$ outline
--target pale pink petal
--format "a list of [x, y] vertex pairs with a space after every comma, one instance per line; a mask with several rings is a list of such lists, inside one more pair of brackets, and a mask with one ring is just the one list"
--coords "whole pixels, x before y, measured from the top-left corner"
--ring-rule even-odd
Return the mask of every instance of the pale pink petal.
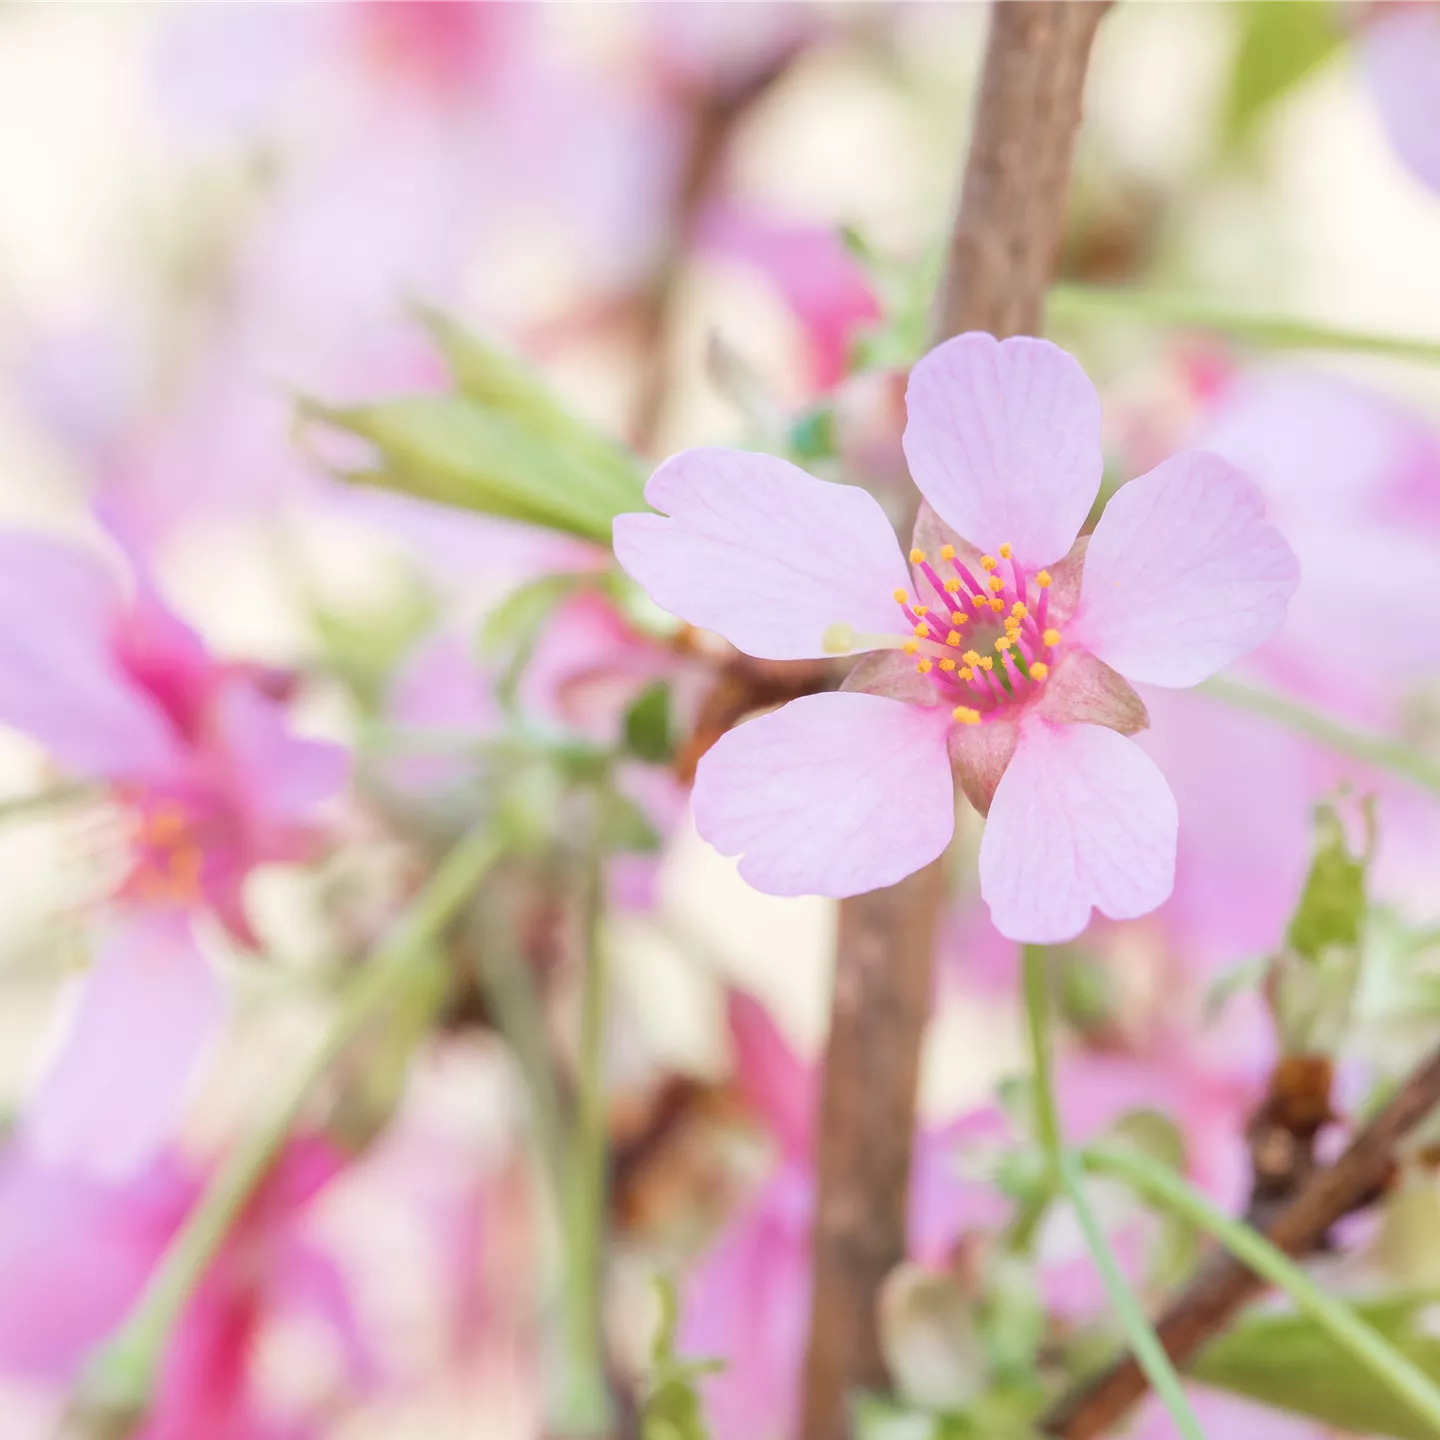
[[922, 867], [942, 852], [953, 834], [954, 800], [945, 741], [951, 724], [948, 708], [927, 709], [864, 693], [828, 693], [804, 697], [729, 731], [699, 762], [692, 802], [698, 832], [725, 855], [741, 855], [739, 873], [756, 888], [775, 895], [818, 894], [838, 898], [885, 886]]
[[177, 742], [161, 710], [124, 670], [117, 653], [124, 609], [119, 587], [102, 565], [82, 552], [42, 536], [0, 532], [0, 721], [25, 732], [44, 745], [59, 762], [86, 775], [129, 778], [164, 772], [176, 762]]
[[717, 1440], [755, 1440], [792, 1434], [810, 1305], [811, 1273], [809, 1254], [814, 1188], [806, 1167], [792, 1163], [782, 1166], [732, 1220], [712, 1248], [685, 1278], [677, 1349], [684, 1358], [723, 1360], [723, 1370], [700, 1381], [707, 1419]]
[[767, 1123], [787, 1156], [808, 1163], [817, 1090], [815, 1072], [795, 1051], [764, 1007], [752, 996], [738, 989], [727, 993], [727, 1019], [735, 1059], [736, 1081], [742, 1094]]
[[1280, 533], [1265, 520], [1261, 492], [1226, 461], [1203, 451], [1178, 454], [1120, 489], [1109, 502], [1091, 538], [1086, 557], [1079, 610], [1066, 633], [1127, 678], [1171, 687], [1193, 686], [1262, 643], [1277, 631], [1300, 578], [1298, 560]]
[[[1193, 1412], [1205, 1435], [1222, 1440], [1329, 1440], [1336, 1432], [1318, 1422], [1290, 1413], [1199, 1386], [1187, 1386]], [[1127, 1440], [1175, 1440], [1180, 1435], [1163, 1403], [1151, 1396], [1139, 1407], [1134, 1425], [1126, 1432]]]
[[120, 920], [99, 948], [60, 1048], [33, 1094], [22, 1124], [26, 1141], [48, 1162], [69, 1165], [101, 1178], [122, 1179], [139, 1172], [172, 1136], [189, 1081], [208, 1049], [224, 1014], [223, 994], [208, 961], [196, 946], [187, 920], [181, 915], [150, 913]]
[[628, 624], [609, 599], [587, 588], [559, 606], [543, 628], [526, 665], [517, 695], [526, 713], [565, 725], [599, 744], [614, 745], [621, 738], [626, 711], [642, 689], [651, 681], [667, 678], [675, 668], [675, 655]]
[[981, 1167], [965, 1162], [1014, 1145], [1014, 1131], [1002, 1110], [996, 1106], [985, 1106], [944, 1124], [922, 1128], [916, 1135], [912, 1161], [908, 1214], [908, 1253], [924, 1266], [945, 1267], [958, 1240], [968, 1231], [998, 1229], [1010, 1215], [1011, 1203], [990, 1180], [981, 1177]]
[[1022, 336], [999, 342], [984, 332], [971, 332], [946, 342], [921, 359], [912, 371], [907, 396], [908, 415], [904, 446], [916, 484], [939, 516], [965, 539], [989, 552], [1010, 541], [1018, 558], [1031, 569], [1059, 560], [1070, 548], [1098, 492], [1103, 466], [1100, 444], [1101, 405], [1093, 385], [1073, 357], [1047, 341]]
[[630, 514], [615, 518], [614, 547], [619, 564], [666, 610], [691, 624], [717, 631], [743, 651], [760, 659], [822, 658], [827, 628], [842, 622], [860, 633], [898, 633], [906, 623], [892, 596], [912, 583], [889, 522], [875, 498], [856, 487], [821, 481], [779, 458], [733, 450], [697, 449], [674, 456], [657, 470], [646, 487], [646, 500], [664, 515]]
[[1440, 190], [1440, 17], [1429, 5], [1409, 4], [1377, 9], [1375, 19], [1364, 27], [1361, 53], [1370, 86], [1394, 149], [1416, 177], [1433, 189]]
[[1055, 725], [1032, 714], [1022, 725], [1020, 743], [994, 795], [979, 853], [981, 892], [999, 932], [1025, 943], [1057, 943], [1074, 938], [1087, 926], [1092, 906], [1114, 919], [1130, 919], [1149, 912], [1165, 901], [1173, 886], [1177, 829], [1176, 804], [1158, 767], [1135, 743], [1111, 730], [1095, 725]]
[[267, 697], [247, 677], [235, 676], [215, 698], [214, 725], [230, 762], [238, 798], [256, 820], [265, 825], [294, 826], [311, 820], [316, 807], [339, 792], [346, 783], [350, 769], [348, 753], [338, 744], [301, 737], [289, 730], [282, 706]]
[[[494, 691], [494, 679], [482, 670], [472, 636], [444, 627], [423, 639], [407, 654], [392, 677], [385, 703], [385, 718], [403, 733], [396, 754], [384, 760], [384, 783], [400, 791], [433, 793], [455, 787], [475, 770], [475, 756], [462, 747], [468, 736], [476, 743], [499, 732], [504, 717]], [[408, 729], [448, 731], [455, 739], [454, 749], [438, 744], [433, 750], [420, 743], [408, 749], [403, 734]]]
[[0, 1372], [11, 1378], [19, 1376], [69, 1384], [89, 1352], [123, 1319], [194, 1197], [195, 1184], [167, 1157], [126, 1185], [108, 1184], [71, 1169], [47, 1166], [23, 1145], [11, 1145], [0, 1164]]

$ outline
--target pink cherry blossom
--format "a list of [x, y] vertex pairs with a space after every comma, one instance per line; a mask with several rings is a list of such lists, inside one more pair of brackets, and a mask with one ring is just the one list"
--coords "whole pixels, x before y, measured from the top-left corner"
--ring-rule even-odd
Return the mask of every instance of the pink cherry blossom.
[[257, 943], [243, 904], [243, 882], [258, 864], [304, 859], [313, 846], [313, 811], [343, 785], [348, 762], [341, 748], [291, 734], [277, 697], [291, 682], [258, 667], [216, 661], [196, 634], [164, 606], [145, 574], [137, 573], [130, 594], [99, 559], [46, 538], [12, 532], [0, 534], [0, 719], [38, 740], [67, 772], [101, 787], [130, 835], [114, 896], [115, 910], [64, 1041], [42, 1079], [24, 1123], [36, 1144], [49, 1155], [84, 1157], [104, 1175], [121, 1175], [141, 1165], [164, 1137], [186, 1080], [208, 1047], [222, 1012], [217, 985], [190, 932], [190, 918], [208, 911], [245, 945]]
[[736, 451], [696, 450], [671, 458], [652, 475], [645, 497], [662, 514], [620, 516], [613, 527], [616, 557], [661, 606], [691, 623], [717, 630], [749, 655], [780, 660], [869, 651], [838, 693], [806, 697], [730, 731], [699, 764], [693, 803], [697, 827], [760, 890], [843, 897], [893, 882], [941, 854], [953, 832], [952, 776], [988, 821], [980, 852], [980, 886], [996, 927], [1009, 938], [1036, 943], [1068, 940], [1085, 928], [1093, 908], [1120, 920], [1152, 911], [1172, 889], [1177, 807], [1156, 764], [1126, 737], [1144, 728], [1147, 714], [1129, 681], [1191, 687], [1274, 634], [1300, 575], [1293, 552], [1264, 516], [1259, 491], [1227, 462], [1210, 453], [1181, 453], [1119, 489], [1090, 536], [1075, 539], [1096, 499], [1102, 470], [1099, 397], [1075, 360], [1046, 341], [969, 333], [943, 344], [915, 365], [907, 393], [906, 458], [925, 500], [908, 569], [878, 503], [861, 489], [819, 481], [779, 459]]

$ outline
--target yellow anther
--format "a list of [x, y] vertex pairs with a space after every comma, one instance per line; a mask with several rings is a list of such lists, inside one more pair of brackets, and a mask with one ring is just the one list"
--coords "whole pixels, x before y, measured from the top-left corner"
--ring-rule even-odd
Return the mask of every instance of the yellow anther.
[[957, 671], [958, 677], [963, 680], [968, 681], [973, 680], [973, 670], [968, 666]]
[[1012, 548], [1010, 542], [1005, 542], [1000, 545], [998, 552], [1000, 557], [1007, 559], [1011, 558]]
[[910, 550], [909, 557], [911, 564], [923, 564], [926, 559], [926, 552], [918, 547]]
[[965, 651], [963, 658], [967, 665], [973, 665], [979, 662], [980, 657], [978, 651], [972, 650]]
[[947, 593], [952, 595], [959, 591], [961, 587], [961, 582], [958, 577], [951, 577], [944, 582], [944, 588]]
[[979, 594], [972, 597], [972, 604], [977, 610], [985, 608], [988, 603], [987, 597]]
[[1043, 632], [1042, 639], [1046, 647], [1052, 647], [1059, 644], [1062, 638], [1060, 632], [1054, 628], [1048, 628]]
[[1010, 616], [1005, 619], [1004, 624], [1006, 633], [1013, 635], [1018, 635], [1021, 628], [1021, 623], [1017, 618]]
[[996, 569], [998, 562], [994, 557], [987, 555], [983, 555], [980, 562], [983, 569], [988, 572]]
[[997, 593], [1003, 590], [1004, 586], [1004, 581], [999, 575], [992, 575], [986, 583], [991, 591]]
[[990, 656], [979, 656], [978, 663], [981, 668], [988, 671], [993, 670], [993, 662]]
[[908, 591], [898, 588], [893, 591], [893, 599], [900, 604], [905, 604], [908, 600]]
[[956, 667], [956, 663], [954, 659], [950, 657], [946, 657], [940, 660], [939, 664], [942, 671], [947, 672], [954, 671]]
[[928, 614], [929, 610], [929, 606], [921, 604], [915, 607], [915, 614], [922, 617]]
[[928, 625], [922, 622], [916, 624], [913, 628], [914, 635], [918, 637], [925, 637], [930, 633]]
[[954, 560], [956, 553], [955, 549], [952, 545], [946, 544], [941, 549], [940, 553], [942, 560], [948, 562]]
[[989, 608], [996, 613], [1001, 613], [1004, 609], [1004, 601], [997, 597], [989, 600]]
[[1011, 608], [1011, 615], [1018, 619], [1023, 619], [1027, 617], [1029, 612], [1027, 607], [1022, 601], [1016, 601]]
[[907, 655], [914, 655], [918, 653], [919, 647], [918, 641], [912, 639], [904, 642], [902, 649]]
[[961, 642], [961, 637], [958, 630], [951, 630], [947, 636], [946, 642], [948, 646], [954, 647], [958, 647]]
[[1029, 666], [1029, 673], [1032, 679], [1038, 681], [1042, 681], [1048, 676], [1049, 668], [1044, 662], [1032, 662]]
[[994, 643], [994, 648], [998, 653], [1002, 653], [1010, 648], [1014, 641], [1012, 636], [1004, 635], [997, 638]]
[[922, 658], [917, 662], [916, 669], [919, 674], [927, 674], [933, 669], [932, 662], [927, 658]]
[[1052, 578], [1048, 571], [1042, 569], [1035, 577], [1037, 585], [1043, 589], [1049, 587], [1052, 582]]
[[969, 616], [960, 610], [953, 610], [950, 618], [952, 624], [958, 626], [968, 623]]
[[959, 723], [971, 725], [980, 723], [981, 718], [979, 712], [970, 707], [958, 706], [952, 710], [952, 719]]

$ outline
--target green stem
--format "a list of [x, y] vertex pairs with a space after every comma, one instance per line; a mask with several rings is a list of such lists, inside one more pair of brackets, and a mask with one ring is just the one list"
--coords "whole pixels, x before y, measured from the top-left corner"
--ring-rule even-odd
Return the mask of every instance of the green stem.
[[1200, 692], [1288, 728], [1440, 795], [1440, 762], [1391, 738], [1340, 723], [1290, 698], [1230, 678], [1214, 678], [1198, 686]]
[[1432, 363], [1440, 362], [1440, 342], [1354, 330], [1280, 315], [1234, 309], [1203, 297], [1122, 287], [1096, 287], [1074, 284], [1056, 284], [1049, 291], [1046, 314], [1053, 321], [1113, 320], [1208, 330], [1271, 349], [1305, 349], [1381, 355], [1404, 360]]
[[1120, 1179], [1144, 1197], [1208, 1232], [1238, 1259], [1274, 1287], [1283, 1291], [1339, 1345], [1400, 1397], [1440, 1433], [1440, 1388], [1368, 1323], [1317, 1285], [1293, 1260], [1253, 1228], [1223, 1213], [1175, 1172], [1140, 1153], [1098, 1146], [1082, 1151], [1081, 1160], [1088, 1169]]
[[195, 1288], [282, 1147], [312, 1089], [365, 1024], [375, 1016], [414, 973], [417, 963], [473, 893], [475, 885], [499, 854], [499, 842], [489, 827], [472, 832], [451, 850], [368, 963], [343, 993], [325, 1036], [291, 1078], [270, 1115], [234, 1148], [185, 1222], [121, 1327], [88, 1364], [81, 1382], [81, 1400], [120, 1413], [143, 1414], [169, 1337]]
[[602, 830], [607, 799], [602, 786], [596, 793], [597, 814], [586, 873], [578, 1090], [566, 1209], [566, 1309], [568, 1352], [560, 1421], [565, 1434], [581, 1436], [605, 1433], [610, 1419], [610, 1401], [606, 1377], [602, 1323], [603, 1247], [606, 1217], [607, 1157], [604, 1058], [609, 982], [607, 957], [600, 933], [604, 894]]
[[514, 1055], [527, 1089], [536, 1149], [557, 1202], [565, 1195], [564, 1123], [547, 1040], [543, 1012], [531, 972], [514, 945], [498, 937], [493, 943], [486, 942], [478, 962], [479, 979], [499, 1030]]
[[52, 810], [94, 798], [104, 794], [101, 786], [83, 782], [57, 784], [47, 789], [26, 794], [0, 799], [0, 821], [6, 821]]
[[1069, 1199], [1108, 1296], [1140, 1366], [1183, 1440], [1205, 1440], [1176, 1372], [1129, 1285], [1085, 1191], [1083, 1177], [1073, 1156], [1065, 1151], [1052, 1080], [1048, 954], [1043, 946], [1023, 947], [1024, 990], [1032, 1072], [1037, 1135], [1060, 1186]]

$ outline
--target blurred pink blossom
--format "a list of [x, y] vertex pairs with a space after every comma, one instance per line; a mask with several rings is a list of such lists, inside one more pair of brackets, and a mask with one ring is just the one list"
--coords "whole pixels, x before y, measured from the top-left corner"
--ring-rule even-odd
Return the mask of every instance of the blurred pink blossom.
[[190, 933], [190, 917], [211, 913], [244, 945], [257, 943], [243, 904], [243, 883], [256, 865], [304, 859], [313, 850], [315, 809], [344, 786], [349, 762], [341, 747], [297, 737], [288, 728], [276, 688], [290, 682], [256, 667], [217, 661], [194, 632], [164, 606], [147, 575], [137, 570], [130, 593], [99, 559], [40, 535], [0, 533], [0, 719], [38, 740], [69, 775], [103, 785], [130, 829], [126, 867], [114, 897], [117, 917], [87, 979], [68, 1035], [34, 1095], [24, 1125], [46, 1153], [91, 1157], [104, 1173], [120, 1174], [141, 1165], [164, 1137], [183, 1084], [207, 1046], [222, 1012], [215, 982]]
[[[685, 1357], [723, 1359], [726, 1369], [702, 1382], [707, 1417], [718, 1440], [740, 1440], [789, 1434], [794, 1421], [809, 1316], [814, 1185], [811, 1155], [818, 1090], [817, 1071], [798, 1058], [759, 1003], [742, 993], [733, 991], [728, 1001], [737, 1082], [777, 1147], [771, 1174], [739, 1209], [685, 1281], [678, 1348]], [[982, 1110], [947, 1125], [926, 1128], [917, 1135], [911, 1190], [911, 1251], [924, 1263], [940, 1267], [965, 1231], [998, 1224], [1008, 1208], [995, 1190], [960, 1176], [955, 1157], [965, 1144], [999, 1140], [1007, 1129], [997, 1110]]]
[[[164, 1359], [158, 1394], [141, 1435], [144, 1440], [307, 1440], [322, 1433], [318, 1417], [276, 1414], [254, 1385], [253, 1360], [262, 1329], [280, 1314], [304, 1314], [318, 1319], [335, 1341], [346, 1386], [365, 1387], [376, 1379], [375, 1361], [355, 1319], [347, 1282], [334, 1261], [308, 1234], [310, 1203], [343, 1169], [340, 1155], [321, 1139], [294, 1138], [231, 1231], [183, 1312]], [[23, 1145], [10, 1147], [0, 1165], [0, 1373], [57, 1386], [73, 1385], [87, 1356], [113, 1332], [137, 1299], [149, 1274], [202, 1192], [202, 1179], [171, 1155], [161, 1155], [123, 1184], [103, 1181], [37, 1160]]]

